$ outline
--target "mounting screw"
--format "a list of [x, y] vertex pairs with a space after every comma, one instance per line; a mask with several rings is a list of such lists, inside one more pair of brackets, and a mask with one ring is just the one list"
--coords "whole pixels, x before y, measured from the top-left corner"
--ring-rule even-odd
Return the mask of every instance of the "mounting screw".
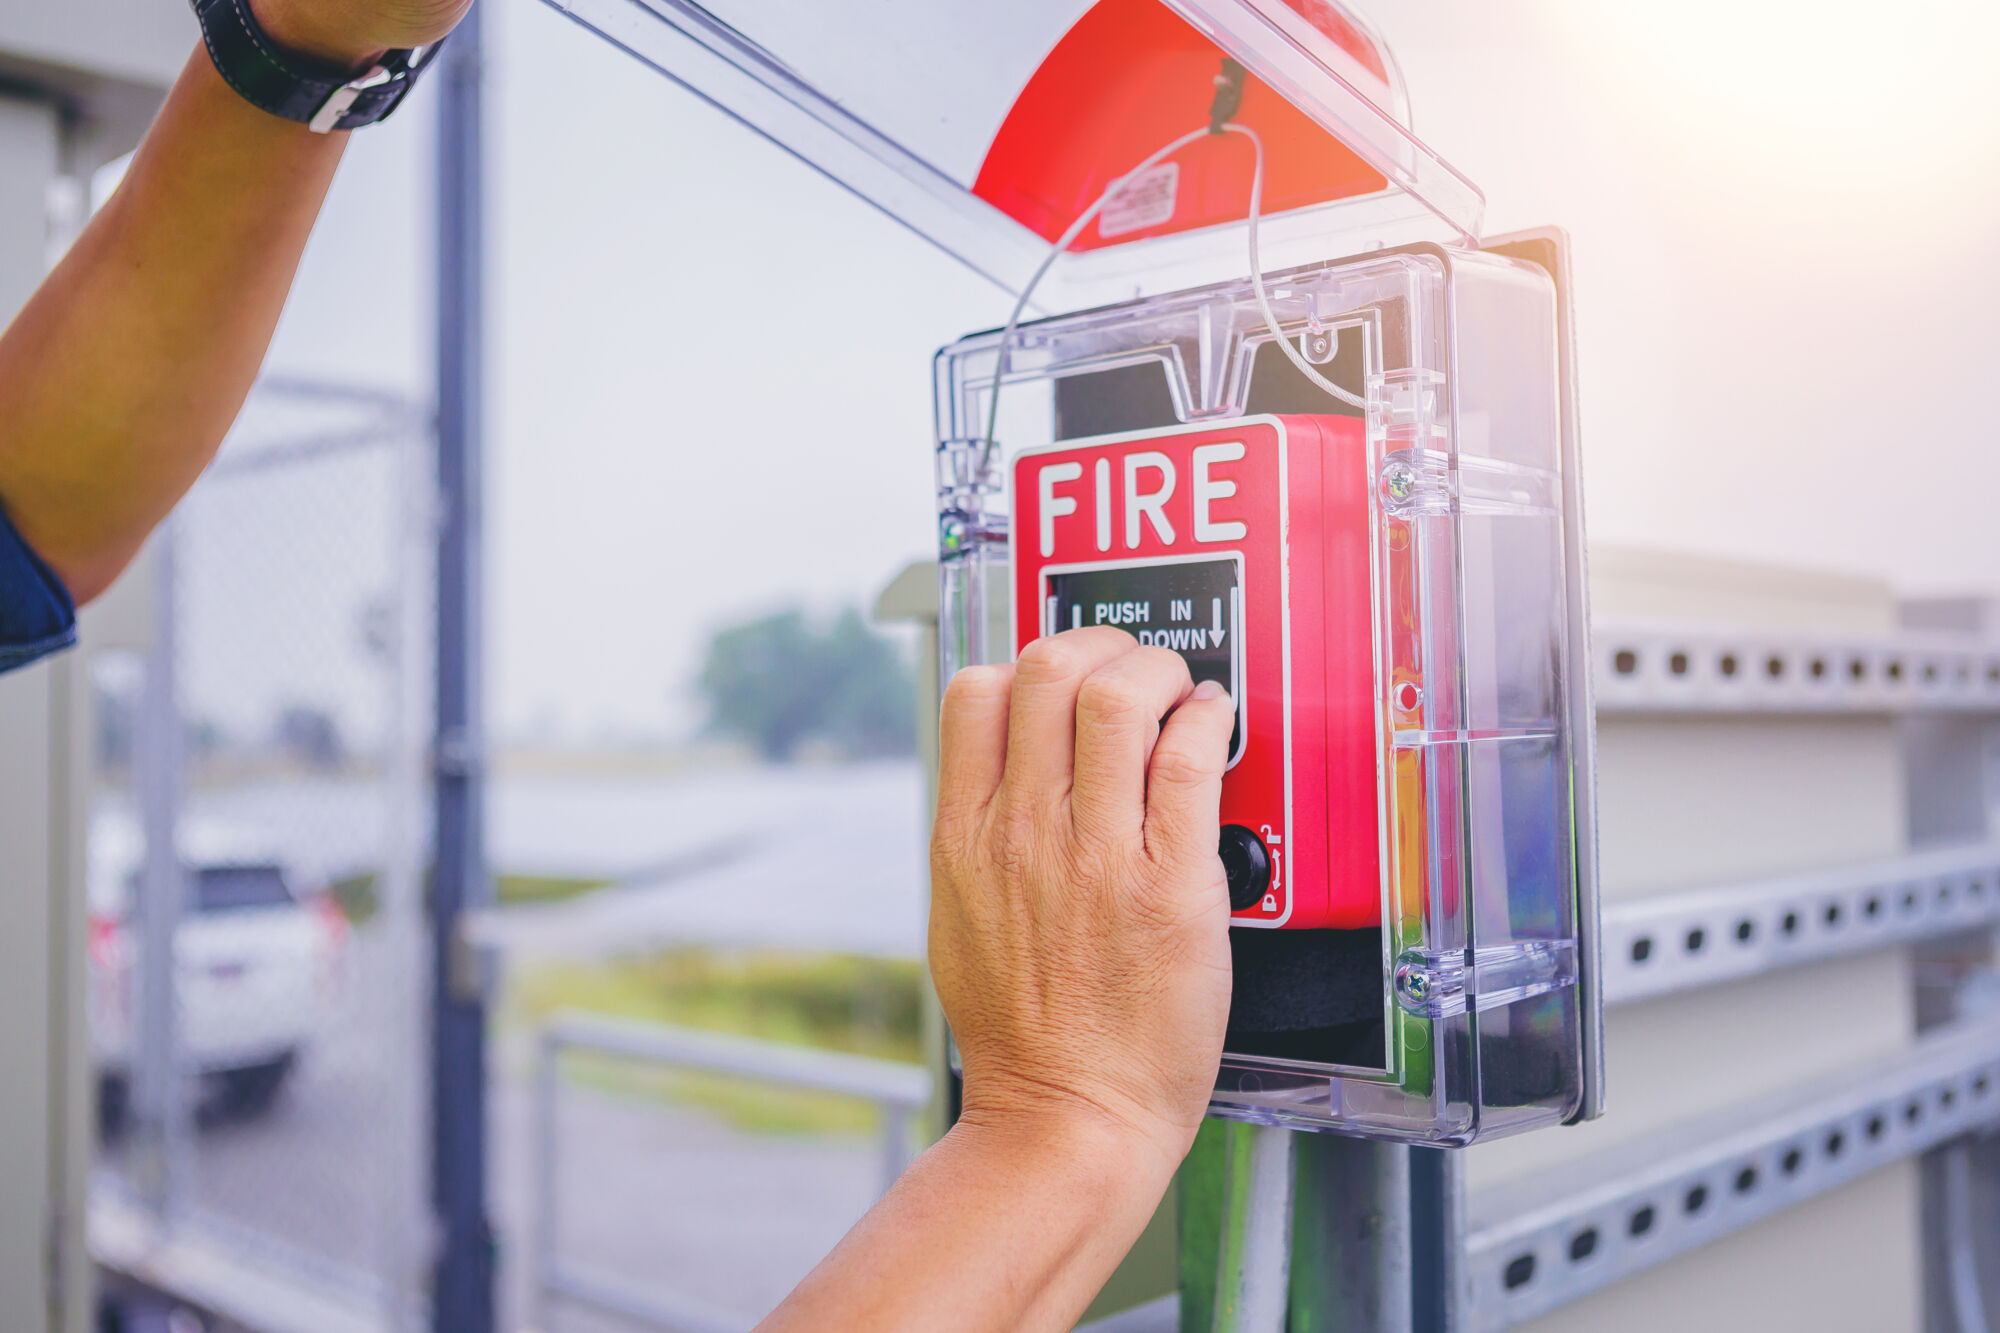
[[940, 517], [940, 551], [945, 554], [957, 553], [965, 546], [970, 528], [963, 513], [949, 512]]
[[1398, 460], [1387, 463], [1382, 470], [1382, 487], [1391, 500], [1399, 503], [1409, 500], [1417, 489], [1418, 479], [1416, 471], [1406, 462]]
[[1431, 991], [1431, 979], [1427, 973], [1416, 970], [1408, 963], [1398, 968], [1396, 976], [1396, 984], [1399, 991], [1410, 1003], [1421, 1006], [1428, 998]]
[[1315, 320], [1309, 322], [1307, 330], [1301, 339], [1303, 355], [1311, 363], [1323, 365], [1335, 359], [1339, 346], [1338, 330], [1320, 327]]

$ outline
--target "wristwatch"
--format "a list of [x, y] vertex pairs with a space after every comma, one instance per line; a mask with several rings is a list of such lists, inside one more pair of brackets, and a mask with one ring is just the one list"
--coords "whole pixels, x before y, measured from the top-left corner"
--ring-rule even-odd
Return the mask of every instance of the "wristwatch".
[[315, 133], [354, 129], [386, 118], [401, 102], [420, 73], [440, 49], [442, 41], [423, 48], [391, 50], [361, 75], [281, 51], [258, 23], [247, 0], [191, 0], [210, 56], [220, 76], [243, 98], [268, 113], [307, 125]]

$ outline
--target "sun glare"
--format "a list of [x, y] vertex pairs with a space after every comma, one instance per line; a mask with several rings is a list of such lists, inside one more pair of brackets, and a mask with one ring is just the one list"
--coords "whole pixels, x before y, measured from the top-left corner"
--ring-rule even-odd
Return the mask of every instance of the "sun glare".
[[1769, 171], [1781, 163], [1786, 175], [1805, 173], [1823, 187], [1942, 184], [1953, 165], [1989, 174], [2000, 154], [2000, 5], [1991, 0], [1674, 0], [1544, 0], [1545, 7], [1608, 97], [1652, 123], [1660, 136], [1698, 138], [1703, 155]]

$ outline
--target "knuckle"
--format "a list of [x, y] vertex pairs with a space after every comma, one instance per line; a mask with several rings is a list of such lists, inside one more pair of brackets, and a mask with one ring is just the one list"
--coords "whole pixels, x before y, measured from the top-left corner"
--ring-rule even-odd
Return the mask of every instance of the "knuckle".
[[1185, 917], [1186, 909], [1181, 896], [1172, 891], [1170, 886], [1148, 881], [1139, 892], [1132, 895], [1128, 908], [1139, 925], [1150, 933], [1171, 933]]
[[969, 811], [963, 801], [949, 798], [949, 794], [941, 792], [939, 802], [932, 826], [931, 853], [934, 862], [943, 858], [960, 855], [967, 840]]
[[1149, 770], [1150, 783], [1172, 787], [1183, 787], [1199, 785], [1214, 776], [1214, 766], [1198, 759], [1183, 749], [1162, 747], [1155, 751]]
[[1010, 796], [995, 802], [985, 830], [995, 857], [1012, 858], [1031, 852], [1041, 837], [1048, 816], [1032, 803]]
[[943, 698], [943, 709], [948, 712], [954, 712], [967, 706], [993, 702], [1005, 696], [1008, 691], [1012, 673], [1008, 667], [1000, 665], [979, 665], [966, 667], [957, 672], [947, 684]]
[[1124, 820], [1091, 805], [1078, 807], [1074, 812], [1073, 823], [1078, 856], [1088, 860], [1101, 871], [1122, 865], [1135, 855], [1143, 851], [1143, 827], [1139, 820]]
[[1011, 883], [1027, 882], [1034, 877], [1042, 860], [1042, 835], [1034, 818], [1025, 812], [1018, 812], [997, 820], [992, 831], [991, 859], [1002, 880]]
[[977, 855], [973, 841], [961, 827], [947, 827], [941, 824], [933, 833], [929, 859], [934, 894], [942, 894], [946, 886], [956, 883], [966, 871], [976, 864]]
[[1185, 681], [1191, 679], [1186, 659], [1178, 652], [1173, 649], [1151, 645], [1146, 645], [1134, 650], [1144, 658], [1148, 668]]
[[1058, 635], [1037, 639], [1021, 650], [1017, 662], [1017, 671], [1023, 679], [1033, 683], [1052, 683], [1073, 677], [1082, 667], [1082, 654], [1078, 646]]
[[1142, 692], [1133, 682], [1123, 676], [1100, 671], [1085, 680], [1078, 693], [1078, 709], [1106, 721], [1126, 721], [1135, 719], [1144, 713], [1146, 701]]

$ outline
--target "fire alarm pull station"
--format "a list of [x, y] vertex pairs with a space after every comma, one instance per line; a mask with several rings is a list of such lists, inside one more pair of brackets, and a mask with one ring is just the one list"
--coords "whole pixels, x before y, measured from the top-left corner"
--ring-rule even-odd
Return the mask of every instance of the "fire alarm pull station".
[[1375, 786], [1376, 751], [1365, 431], [1353, 417], [1261, 416], [1048, 444], [1020, 451], [1011, 464], [1014, 645], [1080, 625], [1114, 625], [1184, 656], [1194, 677], [1224, 684], [1238, 708], [1224, 792], [1220, 841], [1236, 926], [1378, 930], [1382, 907]]
[[1008, 293], [1005, 322], [947, 345], [934, 361], [942, 673], [1011, 656], [1041, 634], [1111, 624], [1183, 655], [1193, 676], [1227, 683], [1238, 708], [1216, 840], [1231, 888], [1235, 989], [1215, 1115], [1445, 1145], [1597, 1115], [1601, 1097], [1592, 753], [1566, 244], [1558, 231], [1483, 237], [1479, 191], [1412, 135], [1401, 77], [1382, 42], [1338, 0], [1051, 0], [1011, 5], [837, 6], [740, 0], [561, 0], [559, 6], [847, 187]]

